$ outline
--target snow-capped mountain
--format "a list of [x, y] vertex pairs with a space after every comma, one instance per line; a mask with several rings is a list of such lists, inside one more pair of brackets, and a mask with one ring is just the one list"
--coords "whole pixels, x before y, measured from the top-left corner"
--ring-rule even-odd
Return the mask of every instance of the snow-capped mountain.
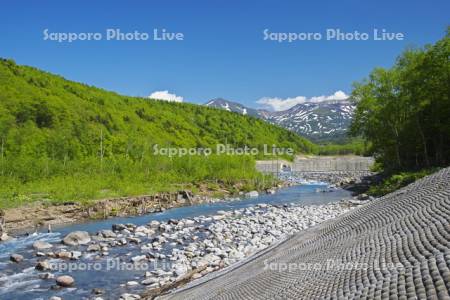
[[333, 100], [318, 102], [307, 102], [298, 104], [287, 110], [283, 111], [272, 112], [265, 110], [248, 108], [243, 105], [236, 102], [226, 100], [221, 98], [217, 98], [206, 103], [207, 106], [219, 108], [234, 112], [241, 114], [245, 114], [261, 118], [271, 123], [278, 125], [308, 138], [314, 141], [322, 141], [337, 140], [345, 138], [356, 106], [347, 100]]
[[276, 112], [272, 112], [266, 119], [268, 121], [307, 137], [315, 141], [333, 140], [345, 138], [347, 132], [351, 122], [355, 107], [350, 101], [344, 100], [336, 101], [311, 102], [298, 104], [288, 110]]
[[221, 98], [216, 98], [207, 102], [205, 105], [211, 107], [220, 108], [228, 111], [235, 112], [240, 114], [253, 116], [258, 117], [260, 117], [260, 113], [259, 110], [254, 109], [246, 107], [243, 105], [236, 102], [231, 101]]

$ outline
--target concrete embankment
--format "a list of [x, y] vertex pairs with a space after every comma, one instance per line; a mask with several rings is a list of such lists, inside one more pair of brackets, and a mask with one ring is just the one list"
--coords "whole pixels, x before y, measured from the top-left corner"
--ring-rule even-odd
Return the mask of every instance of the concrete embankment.
[[268, 173], [278, 173], [284, 171], [288, 171], [296, 173], [301, 172], [329, 173], [330, 172], [368, 172], [375, 161], [372, 157], [366, 157], [350, 155], [346, 156], [296, 156], [293, 162], [291, 162], [284, 160], [273, 160], [257, 161], [256, 167], [258, 171]]
[[339, 217], [298, 233], [276, 247], [255, 257], [247, 262], [220, 275], [166, 296], [162, 299], [341, 299], [450, 299], [450, 167], [412, 184], [402, 189], [370, 202]]

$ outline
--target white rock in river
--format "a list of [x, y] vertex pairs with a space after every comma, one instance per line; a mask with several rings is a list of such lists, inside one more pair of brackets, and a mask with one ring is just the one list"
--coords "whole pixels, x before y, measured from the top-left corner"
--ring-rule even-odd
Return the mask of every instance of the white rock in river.
[[122, 300], [134, 300], [141, 299], [141, 296], [136, 294], [132, 294], [124, 293], [126, 294], [122, 294], [119, 299]]
[[81, 258], [82, 254], [82, 252], [78, 251], [72, 251], [71, 254], [71, 258], [75, 260], [77, 260]]
[[111, 230], [101, 230], [99, 233], [99, 235], [103, 236], [105, 238], [114, 238], [118, 235]]
[[184, 223], [186, 226], [193, 226], [195, 223], [195, 221], [190, 219], [186, 219]]
[[24, 260], [24, 257], [21, 255], [17, 254], [13, 254], [10, 256], [10, 260], [13, 262], [18, 263]]
[[187, 266], [183, 265], [179, 264], [181, 265], [176, 265], [173, 267], [174, 271], [173, 271], [175, 276], [176, 275], [177, 277], [185, 275], [188, 271], [188, 270]]
[[56, 284], [62, 287], [68, 287], [72, 286], [75, 282], [75, 281], [72, 277], [67, 275], [63, 275], [56, 278]]
[[256, 191], [251, 191], [247, 193], [244, 195], [247, 197], [258, 197], [259, 195], [260, 194]]
[[46, 272], [48, 273], [43, 273], [39, 275], [39, 278], [44, 280], [53, 279], [55, 278], [55, 275], [51, 273], [50, 273]]
[[96, 244], [91, 244], [93, 245], [89, 245], [86, 250], [86, 251], [91, 252], [96, 252], [101, 250], [101, 249], [100, 245]]
[[136, 256], [132, 258], [131, 259], [132, 262], [136, 263], [147, 259], [146, 255], [139, 255], [141, 256]]
[[86, 245], [87, 244], [91, 241], [91, 239], [88, 233], [84, 231], [76, 231], [71, 233], [70, 233], [63, 239], [63, 243], [70, 246]]
[[52, 248], [52, 245], [50, 243], [43, 241], [37, 241], [33, 243], [33, 248], [37, 250], [43, 250]]
[[36, 270], [42, 271], [51, 270], [51, 267], [48, 261], [44, 260], [45, 261], [39, 261], [35, 267]]
[[155, 228], [159, 227], [160, 223], [159, 221], [154, 220], [149, 223], [150, 227]]
[[141, 284], [144, 285], [151, 285], [155, 283], [158, 283], [159, 282], [158, 278], [154, 277], [149, 277], [151, 278], [148, 278], [142, 281]]
[[8, 236], [8, 234], [4, 232], [2, 234], [0, 231], [0, 241], [3, 242], [8, 241], [13, 239], [12, 237]]

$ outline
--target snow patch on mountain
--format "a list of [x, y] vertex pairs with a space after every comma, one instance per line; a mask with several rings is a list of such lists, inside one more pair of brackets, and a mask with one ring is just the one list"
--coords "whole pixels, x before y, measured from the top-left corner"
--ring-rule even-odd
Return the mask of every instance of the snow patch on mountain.
[[329, 100], [323, 99], [319, 101], [299, 103], [286, 110], [278, 111], [269, 111], [261, 109], [254, 109], [246, 107], [238, 103], [220, 98], [216, 98], [205, 104], [208, 106], [218, 108], [245, 115], [257, 117], [271, 123], [285, 128], [314, 141], [323, 141], [340, 139], [345, 138], [352, 119], [355, 108], [354, 104], [348, 100], [338, 99], [333, 99]]

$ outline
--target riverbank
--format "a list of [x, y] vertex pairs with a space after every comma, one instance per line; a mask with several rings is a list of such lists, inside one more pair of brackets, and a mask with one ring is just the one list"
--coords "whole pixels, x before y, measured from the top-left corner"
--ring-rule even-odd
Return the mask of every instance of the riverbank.
[[[173, 278], [156, 287], [152, 285], [151, 290], [157, 293], [159, 289], [170, 289], [215, 271], [217, 266], [213, 260], [204, 270], [191, 264], [182, 278], [173, 273], [175, 266], [187, 262], [180, 256], [180, 262], [176, 253], [181, 253], [189, 259], [199, 261], [217, 256], [225, 262], [219, 264], [219, 269], [243, 260], [232, 260], [234, 254], [243, 259], [280, 240], [292, 233], [332, 217], [342, 209], [351, 209], [336, 202], [343, 198], [350, 199], [350, 193], [340, 189], [333, 189], [331, 193], [327, 185], [300, 185], [282, 189], [274, 194], [267, 194], [250, 198], [169, 209], [163, 212], [150, 214], [138, 217], [114, 218], [87, 222], [61, 227], [55, 225], [53, 234], [39, 233], [19, 237], [15, 240], [0, 244], [0, 298], [24, 299], [37, 298], [49, 299], [54, 296], [65, 300], [87, 298], [117, 299], [122, 294], [142, 294], [156, 278], [163, 280], [167, 277]], [[75, 282], [72, 286], [64, 288], [57, 286], [56, 279], [64, 275], [73, 277]], [[188, 247], [197, 244], [196, 250], [189, 254]], [[226, 253], [211, 252], [211, 247], [220, 249]], [[72, 245], [75, 240], [81, 241], [80, 245]], [[231, 235], [231, 239], [225, 238], [226, 232]], [[223, 234], [215, 227], [224, 228]], [[9, 262], [10, 257], [20, 262]], [[340, 206], [335, 210], [330, 208], [334, 205]], [[47, 269], [47, 263], [51, 265], [52, 269]], [[37, 265], [42, 271], [34, 269]], [[62, 239], [69, 243], [61, 243]]]
[[[360, 193], [366, 191], [360, 186], [370, 186], [370, 176], [374, 173], [368, 172], [304, 172], [306, 173], [287, 174], [281, 175], [273, 186], [257, 191], [242, 191], [243, 184], [237, 184], [230, 188], [224, 185], [220, 185], [213, 189], [204, 184], [197, 185], [199, 193], [195, 194], [189, 190], [183, 190], [176, 192], [158, 193], [151, 195], [113, 198], [80, 202], [73, 201], [61, 203], [55, 202], [38, 201], [13, 208], [3, 210], [3, 216], [4, 224], [3, 228], [5, 232], [13, 235], [38, 230], [46, 229], [50, 226], [116, 217], [135, 216], [164, 211], [164, 210], [178, 207], [203, 204], [226, 200], [233, 201], [243, 197], [253, 197], [259, 194], [274, 194], [277, 189], [298, 184], [303, 184], [309, 181], [324, 182]], [[0, 240], [5, 240], [9, 238], [4, 235]]]
[[[284, 241], [290, 236], [296, 233], [348, 212], [356, 206], [343, 200], [343, 202], [321, 205], [301, 206], [285, 205], [280, 207], [262, 204], [257, 206], [230, 212], [224, 212], [212, 217], [214, 221], [206, 228], [210, 233], [205, 240], [190, 243], [182, 250], [173, 252], [181, 266], [177, 264], [172, 267], [173, 276], [162, 278], [154, 276], [155, 284], [147, 288], [145, 292], [140, 295], [144, 299], [151, 299], [196, 280], [196, 282], [206, 281], [217, 275], [216, 272], [223, 269], [236, 267], [249, 258], [257, 255]], [[122, 300], [133, 298], [137, 295], [120, 295]], [[209, 219], [201, 218], [199, 222], [203, 223]], [[182, 267], [181, 274], [177, 273]], [[195, 231], [191, 234], [195, 237]]]
[[[15, 270], [11, 275], [7, 269], [0, 272], [0, 292], [2, 284], [14, 286], [14, 278], [21, 276], [28, 276], [20, 279], [23, 285], [28, 279], [40, 288], [33, 291], [33, 296], [57, 297], [66, 300], [89, 295], [96, 299], [117, 299], [121, 294], [123, 299], [137, 299], [141, 297], [152, 297], [237, 263], [281, 241], [294, 233], [316, 225], [351, 210], [353, 206], [343, 202], [322, 205], [310, 205], [290, 204], [272, 205], [263, 203], [233, 210], [219, 211], [213, 214], [187, 218], [174, 218], [163, 221], [154, 220], [144, 224], [132, 223], [114, 224], [108, 229], [103, 229], [95, 233], [80, 231], [66, 233], [62, 236], [33, 240], [33, 248], [11, 254], [11, 259], [24, 258], [8, 267]], [[100, 280], [92, 280], [91, 274], [93, 269], [86, 271], [86, 266], [93, 268], [99, 267], [98, 274]], [[67, 287], [61, 287], [60, 281], [69, 278], [60, 276], [69, 276], [75, 281]], [[328, 197], [335, 193], [316, 193], [312, 187], [308, 189], [315, 197]], [[114, 284], [106, 278], [106, 273], [110, 278], [114, 273], [119, 282]], [[16, 274], [21, 269], [30, 271], [25, 275]], [[27, 299], [28, 294], [24, 294], [23, 298], [14, 295], [19, 299]]]
[[148, 195], [95, 200], [87, 202], [79, 202], [51, 203], [39, 201], [13, 208], [3, 210], [4, 228], [5, 232], [12, 234], [28, 232], [32, 232], [39, 229], [45, 229], [54, 225], [68, 224], [90, 220], [103, 219], [114, 217], [135, 216], [158, 212], [177, 207], [207, 203], [213, 203], [224, 199], [217, 197], [219, 190], [221, 195], [226, 195], [226, 199], [232, 201], [240, 197], [252, 197], [261, 193], [274, 193], [276, 189], [290, 185], [288, 182], [279, 182], [276, 186], [258, 191], [253, 191], [247, 192], [241, 191], [236, 194], [232, 194], [225, 186], [221, 187], [217, 190], [209, 190], [205, 188], [198, 194], [194, 194], [189, 190], [184, 190], [176, 192], [159, 193], [152, 195]]

